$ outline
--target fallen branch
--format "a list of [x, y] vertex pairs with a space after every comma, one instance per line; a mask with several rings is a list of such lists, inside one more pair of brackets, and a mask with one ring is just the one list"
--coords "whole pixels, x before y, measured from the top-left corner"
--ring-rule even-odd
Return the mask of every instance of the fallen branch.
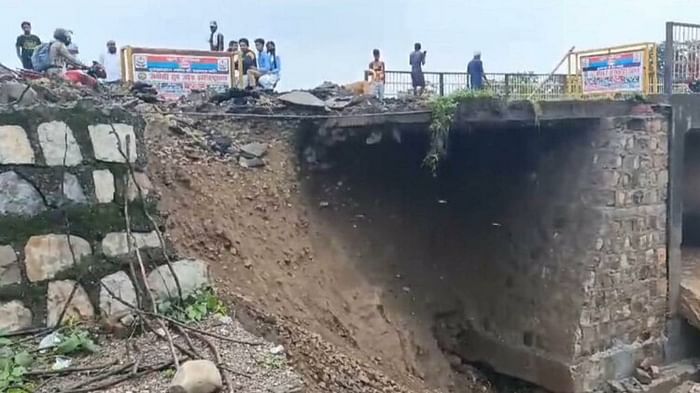
[[104, 373], [88, 379], [84, 381], [79, 382], [67, 388], [67, 391], [69, 391], [77, 389], [93, 383], [101, 381], [115, 375], [121, 374], [126, 370], [131, 368], [136, 363], [131, 362], [119, 367], [115, 368]]
[[[144, 368], [137, 372], [132, 372], [122, 377], [97, 385], [77, 389], [75, 388], [71, 388], [61, 391], [61, 393], [87, 393], [97, 391], [105, 390], [109, 388], [120, 384], [132, 379], [140, 378], [141, 377], [154, 372], [158, 372], [166, 369], [172, 367], [175, 362], [172, 360], [153, 366]], [[178, 358], [178, 363], [181, 361]]]
[[166, 321], [190, 331], [225, 341], [243, 345], [254, 346], [262, 346], [266, 344], [263, 342], [253, 342], [242, 340], [240, 340], [212, 333], [193, 327], [172, 318], [156, 313], [146, 311], [136, 307], [118, 296], [106, 286], [102, 285], [102, 286], [113, 298], [142, 316], [148, 316]]
[[113, 361], [113, 362], [99, 366], [85, 367], [81, 367], [67, 368], [59, 370], [42, 370], [28, 371], [23, 375], [30, 376], [34, 376], [38, 377], [56, 375], [61, 375], [81, 372], [90, 371], [100, 370], [117, 364], [117, 360]]
[[[132, 242], [133, 242], [135, 254], [140, 268], [141, 277], [146, 290], [147, 296], [150, 299], [153, 312], [157, 312], [157, 305], [149, 285], [144, 263], [139, 249], [132, 232], [131, 233], [130, 219], [128, 207], [128, 193], [124, 192], [124, 213], [126, 229], [127, 243], [127, 250], [129, 255], [131, 255]], [[175, 349], [172, 337], [167, 327], [161, 319], [157, 321], [167, 337], [173, 361], [177, 369], [181, 366], [179, 365], [177, 353]], [[129, 162], [129, 151], [127, 147], [126, 162]], [[129, 145], [129, 136], [126, 137], [127, 146]]]

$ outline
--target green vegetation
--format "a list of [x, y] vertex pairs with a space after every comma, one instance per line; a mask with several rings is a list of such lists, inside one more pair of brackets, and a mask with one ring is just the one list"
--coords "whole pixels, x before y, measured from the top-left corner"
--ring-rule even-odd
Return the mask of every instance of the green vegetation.
[[493, 98], [492, 94], [486, 91], [461, 90], [444, 97], [437, 97], [430, 102], [430, 107], [432, 111], [432, 118], [430, 128], [430, 132], [431, 140], [428, 152], [423, 162], [424, 166], [428, 167], [435, 176], [441, 160], [446, 157], [448, 149], [449, 134], [454, 120], [454, 116], [459, 105], [464, 103], [487, 98]]
[[211, 288], [198, 290], [183, 300], [183, 304], [178, 304], [180, 301], [165, 301], [159, 304], [158, 307], [160, 313], [176, 320], [183, 322], [197, 322], [201, 321], [210, 315], [228, 315], [228, 308], [224, 305]]
[[50, 369], [56, 357], [61, 357], [96, 351], [97, 347], [87, 331], [69, 321], [67, 325], [54, 333], [56, 340], [55, 345], [43, 351], [39, 351], [35, 342], [18, 339], [14, 340], [6, 337], [0, 337], [0, 392], [15, 393], [34, 392], [35, 386], [27, 379], [27, 372], [34, 366], [39, 370]]

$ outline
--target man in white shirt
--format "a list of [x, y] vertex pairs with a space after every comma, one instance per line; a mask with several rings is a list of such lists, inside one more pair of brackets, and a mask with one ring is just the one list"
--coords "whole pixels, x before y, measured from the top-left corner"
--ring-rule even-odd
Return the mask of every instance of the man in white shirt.
[[103, 66], [105, 70], [106, 74], [105, 82], [112, 83], [121, 81], [121, 60], [120, 56], [117, 52], [117, 49], [115, 41], [111, 40], [107, 42], [107, 52], [100, 55], [100, 62]]

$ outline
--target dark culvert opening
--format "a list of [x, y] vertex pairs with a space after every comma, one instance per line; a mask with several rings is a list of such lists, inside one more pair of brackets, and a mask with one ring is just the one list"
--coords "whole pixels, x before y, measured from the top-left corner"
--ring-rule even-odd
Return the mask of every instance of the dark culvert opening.
[[[333, 146], [312, 145], [313, 136], [308, 134], [301, 147], [302, 161], [322, 156], [323, 164], [303, 167], [304, 191], [329, 230], [324, 236], [342, 244], [353, 266], [382, 290], [382, 316], [390, 310], [405, 317], [396, 329], [411, 330], [412, 342], [395, 355], [415, 358], [415, 368], [407, 371], [425, 379], [426, 383], [459, 392], [472, 390], [459, 379], [477, 367], [496, 391], [530, 390], [533, 386], [502, 374], [533, 380], [526, 370], [519, 373], [516, 358], [531, 351], [565, 357], [571, 355], [581, 288], [572, 284], [570, 290], [554, 295], [549, 282], [558, 282], [567, 275], [565, 259], [575, 257], [564, 251], [552, 251], [561, 243], [574, 242], [587, 217], [577, 217], [578, 171], [587, 165], [577, 146], [588, 143], [597, 121], [562, 121], [532, 127], [517, 123], [487, 124], [451, 131], [447, 155], [436, 176], [422, 164], [431, 140], [427, 128], [384, 128], [338, 131]], [[436, 371], [440, 362], [448, 365], [451, 377]]]

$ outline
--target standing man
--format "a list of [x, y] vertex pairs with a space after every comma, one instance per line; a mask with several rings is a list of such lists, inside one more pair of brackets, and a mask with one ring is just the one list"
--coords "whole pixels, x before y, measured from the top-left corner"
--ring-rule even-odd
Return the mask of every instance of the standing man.
[[473, 90], [482, 90], [485, 77], [483, 66], [481, 59], [481, 53], [478, 51], [476, 51], [472, 60], [468, 64], [467, 70], [470, 87]]
[[117, 52], [117, 47], [115, 41], [109, 40], [107, 43], [107, 49], [106, 53], [101, 54], [99, 59], [105, 70], [106, 75], [105, 82], [109, 83], [113, 83], [121, 81], [121, 63], [120, 56]]
[[373, 93], [379, 100], [383, 100], [384, 96], [385, 88], [385, 64], [380, 58], [380, 53], [379, 49], [374, 49], [373, 54], [374, 60], [369, 63], [369, 69], [368, 73], [372, 76], [372, 87]]
[[18, 36], [16, 42], [16, 49], [17, 55], [21, 62], [24, 69], [29, 70], [33, 69], [31, 58], [35, 48], [41, 44], [39, 37], [31, 33], [31, 23], [25, 20], [21, 25], [24, 34]]
[[421, 51], [421, 43], [415, 43], [414, 48], [414, 52], [411, 53], [409, 59], [409, 63], [411, 67], [411, 76], [414, 96], [418, 95], [418, 88], [420, 88], [420, 94], [423, 94], [425, 90], [425, 80], [423, 71], [421, 66], [425, 65], [425, 60], [427, 51]]
[[211, 51], [224, 51], [224, 36], [221, 32], [217, 33], [218, 25], [216, 21], [210, 21], [210, 32], [211, 32], [209, 40], [210, 48]]

